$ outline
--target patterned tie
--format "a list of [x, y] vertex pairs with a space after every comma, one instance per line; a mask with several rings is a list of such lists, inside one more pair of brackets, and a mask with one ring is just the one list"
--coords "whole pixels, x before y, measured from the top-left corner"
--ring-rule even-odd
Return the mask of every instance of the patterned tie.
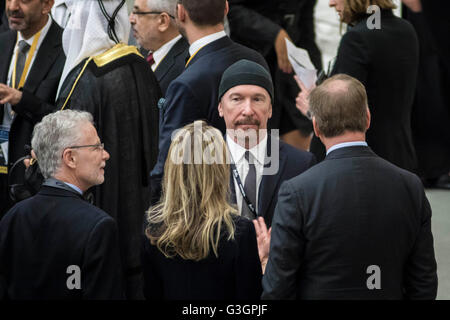
[[150, 66], [152, 66], [155, 62], [153, 58], [153, 53], [149, 53], [146, 59]]
[[[249, 170], [246, 177], [244, 185], [244, 190], [248, 198], [255, 208], [257, 208], [256, 197], [256, 170], [254, 162], [255, 160], [249, 151], [245, 151], [245, 158], [249, 165]], [[241, 216], [245, 217], [251, 220], [256, 218], [249, 208], [244, 198], [242, 204], [242, 209]]]

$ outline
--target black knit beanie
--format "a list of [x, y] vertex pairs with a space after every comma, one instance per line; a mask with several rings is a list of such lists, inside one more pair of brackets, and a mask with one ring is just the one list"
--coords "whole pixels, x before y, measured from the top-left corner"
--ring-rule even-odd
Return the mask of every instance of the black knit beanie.
[[270, 96], [273, 103], [274, 89], [270, 73], [261, 65], [251, 61], [244, 59], [236, 62], [227, 68], [223, 73], [219, 87], [219, 93], [218, 100], [220, 101], [221, 97], [230, 89], [236, 86], [243, 85], [256, 85], [266, 89]]

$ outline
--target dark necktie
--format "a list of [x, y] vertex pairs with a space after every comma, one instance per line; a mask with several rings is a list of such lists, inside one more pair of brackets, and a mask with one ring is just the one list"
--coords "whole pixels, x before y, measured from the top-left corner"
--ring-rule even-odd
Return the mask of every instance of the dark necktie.
[[[21, 39], [18, 44], [18, 53], [17, 57], [16, 66], [15, 89], [19, 89], [18, 87], [24, 68], [26, 59], [26, 55], [30, 47], [28, 43]], [[4, 126], [10, 126], [14, 117], [14, 113], [12, 111], [12, 105], [8, 103], [4, 105], [4, 114], [3, 119], [0, 120]], [[12, 87], [13, 77], [11, 77], [9, 85]]]
[[[248, 198], [253, 205], [255, 209], [257, 208], [256, 197], [256, 170], [254, 162], [255, 161], [253, 157], [249, 151], [245, 151], [245, 158], [249, 165], [249, 169], [245, 181], [244, 186], [244, 190]], [[252, 220], [256, 218], [249, 208], [244, 198], [242, 204], [241, 216], [248, 218]]]
[[153, 58], [153, 53], [149, 53], [146, 59], [150, 66], [152, 66], [155, 62]]
[[26, 42], [24, 40], [20, 40], [18, 45], [19, 49], [17, 61], [16, 65], [16, 69], [15, 88], [19, 90], [18, 86], [24, 69], [26, 58], [27, 53], [30, 47], [30, 45]]

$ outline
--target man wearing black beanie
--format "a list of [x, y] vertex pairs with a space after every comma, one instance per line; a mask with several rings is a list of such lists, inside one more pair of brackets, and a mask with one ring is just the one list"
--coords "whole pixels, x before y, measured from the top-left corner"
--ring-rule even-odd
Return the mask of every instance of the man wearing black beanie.
[[232, 201], [236, 203], [241, 215], [253, 220], [261, 216], [269, 227], [270, 226], [277, 201], [278, 190], [282, 182], [298, 175], [306, 170], [316, 163], [315, 157], [311, 153], [294, 148], [278, 139], [278, 130], [268, 134], [267, 129], [267, 123], [272, 114], [272, 102], [274, 98], [274, 91], [271, 76], [265, 68], [254, 62], [244, 59], [236, 62], [225, 70], [220, 81], [218, 98], [219, 102], [218, 109], [220, 117], [224, 118], [227, 130], [226, 139], [232, 161], [232, 174], [234, 183], [231, 184], [231, 193]]

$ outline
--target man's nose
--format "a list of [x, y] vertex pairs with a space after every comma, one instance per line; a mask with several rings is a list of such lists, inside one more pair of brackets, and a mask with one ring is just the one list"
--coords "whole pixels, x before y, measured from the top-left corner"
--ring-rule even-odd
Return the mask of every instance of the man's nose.
[[253, 114], [254, 112], [251, 99], [245, 99], [243, 107], [242, 113], [246, 115]]
[[6, 8], [10, 11], [15, 11], [20, 9], [19, 5], [20, 1], [21, 0], [10, 0], [12, 1], [7, 1], [6, 4]]
[[106, 150], [105, 148], [103, 151], [103, 158], [105, 161], [109, 159], [110, 157], [110, 155]]

